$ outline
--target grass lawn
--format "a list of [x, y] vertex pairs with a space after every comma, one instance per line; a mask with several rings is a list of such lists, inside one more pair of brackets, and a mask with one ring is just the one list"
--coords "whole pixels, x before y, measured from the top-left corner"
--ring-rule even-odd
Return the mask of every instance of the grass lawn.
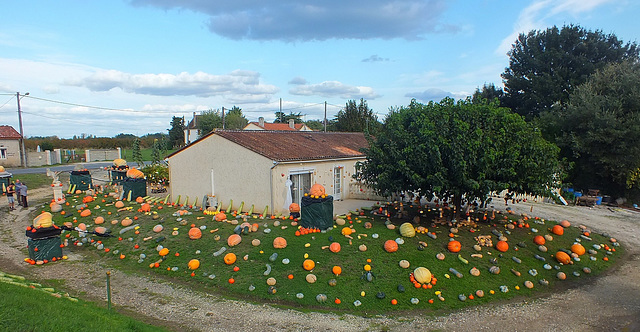
[[149, 325], [113, 311], [109, 311], [105, 308], [99, 307], [92, 303], [72, 298], [58, 292], [51, 288], [42, 287], [40, 284], [28, 282], [21, 278], [5, 274], [0, 271], [0, 294], [2, 294], [2, 301], [0, 301], [0, 330], [5, 331], [136, 331], [164, 331], [164, 329]]
[[[133, 150], [131, 149], [122, 149], [121, 151], [121, 155], [123, 159], [127, 160], [129, 162], [133, 162]], [[144, 161], [151, 161], [152, 159], [152, 151], [151, 147], [146, 149], [141, 149], [141, 151], [142, 157]], [[172, 153], [176, 151], [175, 149], [173, 150], [163, 150], [160, 155], [162, 159], [163, 158]]]
[[[83, 238], [75, 231], [62, 233], [70, 251], [95, 251], [117, 268], [145, 273], [149, 272], [190, 285], [194, 288], [245, 300], [283, 305], [304, 310], [344, 311], [364, 315], [413, 310], [428, 314], [514, 298], [538, 296], [590, 280], [610, 267], [623, 253], [623, 247], [606, 236], [585, 230], [573, 225], [563, 229], [563, 236], [551, 232], [557, 222], [509, 214], [485, 212], [473, 214], [457, 223], [434, 224], [439, 219], [440, 207], [403, 206], [409, 217], [388, 219], [377, 209], [344, 216], [344, 225], [335, 224], [331, 230], [296, 236], [298, 229], [294, 220], [278, 216], [260, 216], [259, 212], [249, 213], [250, 204], [244, 204], [244, 213], [236, 212], [240, 204], [225, 205], [227, 221], [220, 222], [193, 205], [194, 199], [166, 205], [161, 199], [146, 199], [150, 212], [142, 212], [140, 203], [124, 201], [122, 208], [115, 208], [116, 199], [109, 195], [100, 195], [83, 207], [84, 195], [69, 196], [63, 213], [54, 213], [55, 224], [70, 222], [75, 226], [84, 224], [89, 231], [96, 230], [96, 216], [105, 221], [98, 226], [107, 228], [113, 237], [88, 236]], [[580, 243], [587, 253], [572, 259], [570, 263], [561, 264], [555, 257], [557, 251], [570, 253], [574, 243]], [[416, 267], [426, 267], [434, 277], [421, 284], [414, 282], [411, 275]], [[406, 226], [415, 231], [415, 236], [401, 236], [398, 227], [418, 215], [422, 223]], [[286, 238], [287, 247], [275, 250], [273, 243], [276, 237]], [[479, 246], [478, 236], [491, 236], [492, 246]], [[388, 253], [384, 248], [386, 241], [399, 243], [397, 251]], [[460, 241], [461, 250], [455, 253], [448, 250], [449, 241]], [[235, 246], [228, 243], [228, 237], [241, 232], [241, 242]], [[509, 247], [502, 253], [495, 248], [500, 237]], [[536, 235], [547, 237], [543, 248], [533, 242]], [[308, 272], [302, 265], [307, 258], [316, 265]], [[190, 239], [188, 234], [195, 231], [200, 229], [201, 239]], [[81, 217], [77, 210], [91, 210], [91, 216]], [[332, 252], [328, 247], [334, 243], [340, 244], [340, 251]], [[394, 215], [398, 206], [384, 206], [389, 211]], [[245, 226], [258, 227], [255, 232], [249, 232]], [[402, 260], [408, 261], [408, 269], [401, 266]], [[130, 221], [134, 227], [123, 227], [123, 220], [126, 225]], [[444, 208], [444, 220], [449, 211]]]
[[17, 174], [12, 176], [12, 181], [19, 180], [27, 185], [28, 189], [33, 189], [50, 186], [52, 182], [50, 177], [45, 174], [41, 173], [31, 173], [29, 174]]

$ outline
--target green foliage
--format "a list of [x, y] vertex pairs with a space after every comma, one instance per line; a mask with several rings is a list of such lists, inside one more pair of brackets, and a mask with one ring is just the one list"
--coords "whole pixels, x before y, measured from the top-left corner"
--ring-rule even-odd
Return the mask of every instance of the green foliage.
[[145, 167], [140, 170], [145, 174], [146, 179], [149, 184], [157, 184], [166, 186], [169, 185], [169, 177], [168, 166], [160, 164], [153, 164]]
[[160, 140], [156, 139], [153, 144], [151, 158], [152, 164], [159, 164], [162, 159], [161, 152], [162, 148], [162, 144]]
[[144, 163], [144, 160], [141, 153], [140, 142], [140, 140], [136, 138], [133, 143], [132, 150], [132, 161], [137, 163], [139, 167], [143, 167]]
[[172, 128], [168, 129], [169, 135], [169, 139], [167, 144], [167, 148], [170, 149], [181, 147], [184, 143], [184, 130], [185, 128], [183, 118], [174, 116], [173, 115], [171, 123], [171, 127]]
[[562, 155], [570, 160], [575, 165], [568, 180], [579, 188], [585, 189], [592, 188], [606, 189], [611, 194], [623, 195], [626, 188], [635, 187], [633, 175], [640, 166], [640, 102], [640, 95], [637, 90], [640, 85], [640, 63], [627, 61], [622, 63], [612, 63], [597, 72], [585, 83], [575, 89], [567, 106], [555, 109], [542, 115], [540, 122], [562, 149]]
[[480, 103], [484, 100], [491, 102], [493, 102], [496, 98], [501, 104], [504, 98], [504, 91], [500, 88], [498, 88], [492, 83], [488, 84], [484, 84], [482, 88], [483, 89], [477, 88], [472, 97], [472, 103]]
[[155, 327], [98, 306], [90, 302], [71, 300], [64, 295], [48, 288], [44, 288], [37, 284], [4, 277], [0, 277], [0, 294], [4, 294], [0, 303], [0, 329], [4, 331], [134, 331], [165, 331], [160, 327]]
[[585, 82], [589, 76], [609, 63], [622, 61], [626, 59], [637, 59], [639, 49], [635, 43], [623, 44], [614, 34], [605, 34], [600, 31], [590, 31], [575, 25], [568, 25], [560, 29], [554, 26], [543, 31], [531, 31], [527, 34], [520, 34], [513, 47], [509, 52], [509, 66], [501, 76], [504, 80], [506, 96], [504, 106], [509, 107], [516, 112], [529, 118], [538, 116], [541, 111], [547, 110], [556, 103], [563, 105], [569, 100], [569, 96], [577, 86]]
[[275, 111], [275, 118], [274, 123], [289, 123], [289, 120], [292, 119], [294, 120], [294, 123], [303, 123], [302, 119], [302, 114], [300, 113], [294, 114], [296, 113], [291, 112], [288, 115], [283, 112], [279, 111]]
[[235, 106], [233, 106], [225, 115], [225, 129], [236, 130], [242, 130], [248, 123], [248, 121], [243, 114], [241, 109]]
[[460, 207], [462, 195], [469, 200], [479, 199], [484, 200], [490, 192], [508, 189], [517, 193], [545, 194], [552, 185], [558, 170], [557, 154], [558, 148], [544, 140], [538, 131], [517, 115], [504, 108], [499, 108], [493, 103], [474, 104], [470, 100], [454, 102], [452, 98], [445, 98], [439, 103], [420, 104], [413, 100], [409, 106], [394, 110], [386, 117], [382, 130], [370, 142], [370, 147], [366, 150], [367, 160], [358, 166], [355, 178], [367, 184], [384, 196], [407, 191], [430, 198], [434, 195], [443, 198], [453, 197], [456, 205]]
[[319, 120], [309, 120], [304, 123], [311, 129], [317, 131], [323, 131], [324, 129], [324, 125], [323, 121]]
[[197, 115], [196, 126], [198, 130], [198, 135], [203, 136], [207, 134], [216, 128], [222, 128], [222, 119], [221, 112], [218, 110], [215, 111], [211, 109], [203, 112], [199, 115]]
[[358, 105], [355, 100], [350, 100], [346, 103], [345, 108], [340, 110], [337, 114], [334, 120], [334, 125], [335, 131], [346, 132], [363, 132], [374, 135], [380, 130], [381, 124], [378, 120], [372, 109], [369, 109], [367, 102], [363, 99], [361, 99]]
[[38, 188], [48, 187], [52, 184], [52, 179], [43, 173], [28, 173], [26, 174], [14, 174], [11, 180], [15, 182], [16, 179], [18, 179], [25, 184], [26, 184], [29, 190], [37, 189]]

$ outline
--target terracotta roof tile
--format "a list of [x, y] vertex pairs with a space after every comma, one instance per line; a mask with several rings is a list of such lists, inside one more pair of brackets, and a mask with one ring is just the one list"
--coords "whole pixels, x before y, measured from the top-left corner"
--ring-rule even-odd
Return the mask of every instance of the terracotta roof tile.
[[183, 150], [197, 145], [197, 142], [206, 139], [212, 135], [217, 135], [270, 159], [276, 161], [317, 160], [337, 158], [364, 157], [366, 155], [359, 150], [368, 147], [368, 143], [363, 133], [330, 132], [286, 131], [221, 130], [217, 129], [182, 149], [173, 153], [169, 157]]
[[250, 122], [253, 124], [264, 129], [264, 130], [279, 131], [298, 131], [302, 128], [303, 124], [302, 123], [298, 123], [294, 124], [295, 128], [291, 128], [288, 123], [264, 123], [264, 126], [260, 126], [258, 122]]
[[11, 126], [5, 125], [0, 125], [0, 138], [3, 139], [21, 139], [21, 135]]

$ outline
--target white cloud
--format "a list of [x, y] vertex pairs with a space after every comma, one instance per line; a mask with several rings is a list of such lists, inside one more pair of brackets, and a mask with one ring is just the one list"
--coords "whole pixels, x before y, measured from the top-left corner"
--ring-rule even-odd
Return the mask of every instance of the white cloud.
[[183, 72], [176, 75], [170, 74], [134, 74], [126, 73], [115, 70], [100, 70], [83, 78], [67, 81], [68, 85], [84, 87], [92, 91], [107, 91], [118, 88], [126, 92], [140, 94], [160, 96], [197, 96], [202, 97], [221, 96], [236, 99], [240, 96], [249, 96], [253, 98], [257, 95], [262, 99], [278, 92], [278, 88], [272, 85], [261, 84], [259, 80], [260, 74], [252, 71], [238, 70], [222, 75], [215, 75], [202, 72], [197, 72], [193, 74]]
[[407, 93], [404, 97], [414, 98], [421, 101], [425, 102], [432, 101], [438, 102], [444, 98], [449, 97], [453, 98], [457, 100], [466, 98], [470, 94], [466, 92], [451, 92], [443, 90], [439, 88], [429, 88], [421, 92], [417, 92]]
[[288, 83], [288, 84], [295, 85], [303, 85], [308, 83], [306, 79], [298, 76], [291, 79]]
[[546, 29], [548, 25], [545, 21], [554, 16], [566, 13], [574, 16], [591, 11], [604, 4], [615, 2], [615, 0], [539, 0], [533, 2], [531, 5], [522, 10], [514, 26], [514, 30], [509, 35], [504, 38], [495, 52], [499, 55], [505, 55], [511, 48], [520, 33], [527, 33], [532, 30]]
[[300, 85], [290, 90], [289, 92], [294, 95], [310, 96], [315, 95], [325, 97], [338, 97], [348, 99], [358, 99], [362, 98], [369, 99], [374, 99], [380, 97], [371, 87], [355, 86], [346, 85], [337, 81], [326, 81], [318, 84]]
[[426, 34], [460, 30], [456, 25], [441, 23], [441, 17], [446, 8], [446, 0], [354, 0], [350, 1], [336, 0], [328, 0], [310, 3], [293, 0], [264, 0], [259, 2], [243, 0], [234, 1], [170, 0], [132, 0], [133, 5], [147, 5], [167, 9], [186, 9], [209, 15], [208, 26], [213, 33], [232, 39], [274, 40], [299, 41], [337, 39], [386, 39], [401, 38], [410, 40], [423, 38]]

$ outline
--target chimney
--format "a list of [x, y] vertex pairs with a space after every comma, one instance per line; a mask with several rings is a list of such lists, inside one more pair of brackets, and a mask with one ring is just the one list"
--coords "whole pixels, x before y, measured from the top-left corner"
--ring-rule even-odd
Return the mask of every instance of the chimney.
[[293, 129], [295, 129], [295, 120], [293, 119], [289, 119], [289, 127]]
[[264, 128], [264, 117], [259, 117], [258, 120], [259, 126]]

